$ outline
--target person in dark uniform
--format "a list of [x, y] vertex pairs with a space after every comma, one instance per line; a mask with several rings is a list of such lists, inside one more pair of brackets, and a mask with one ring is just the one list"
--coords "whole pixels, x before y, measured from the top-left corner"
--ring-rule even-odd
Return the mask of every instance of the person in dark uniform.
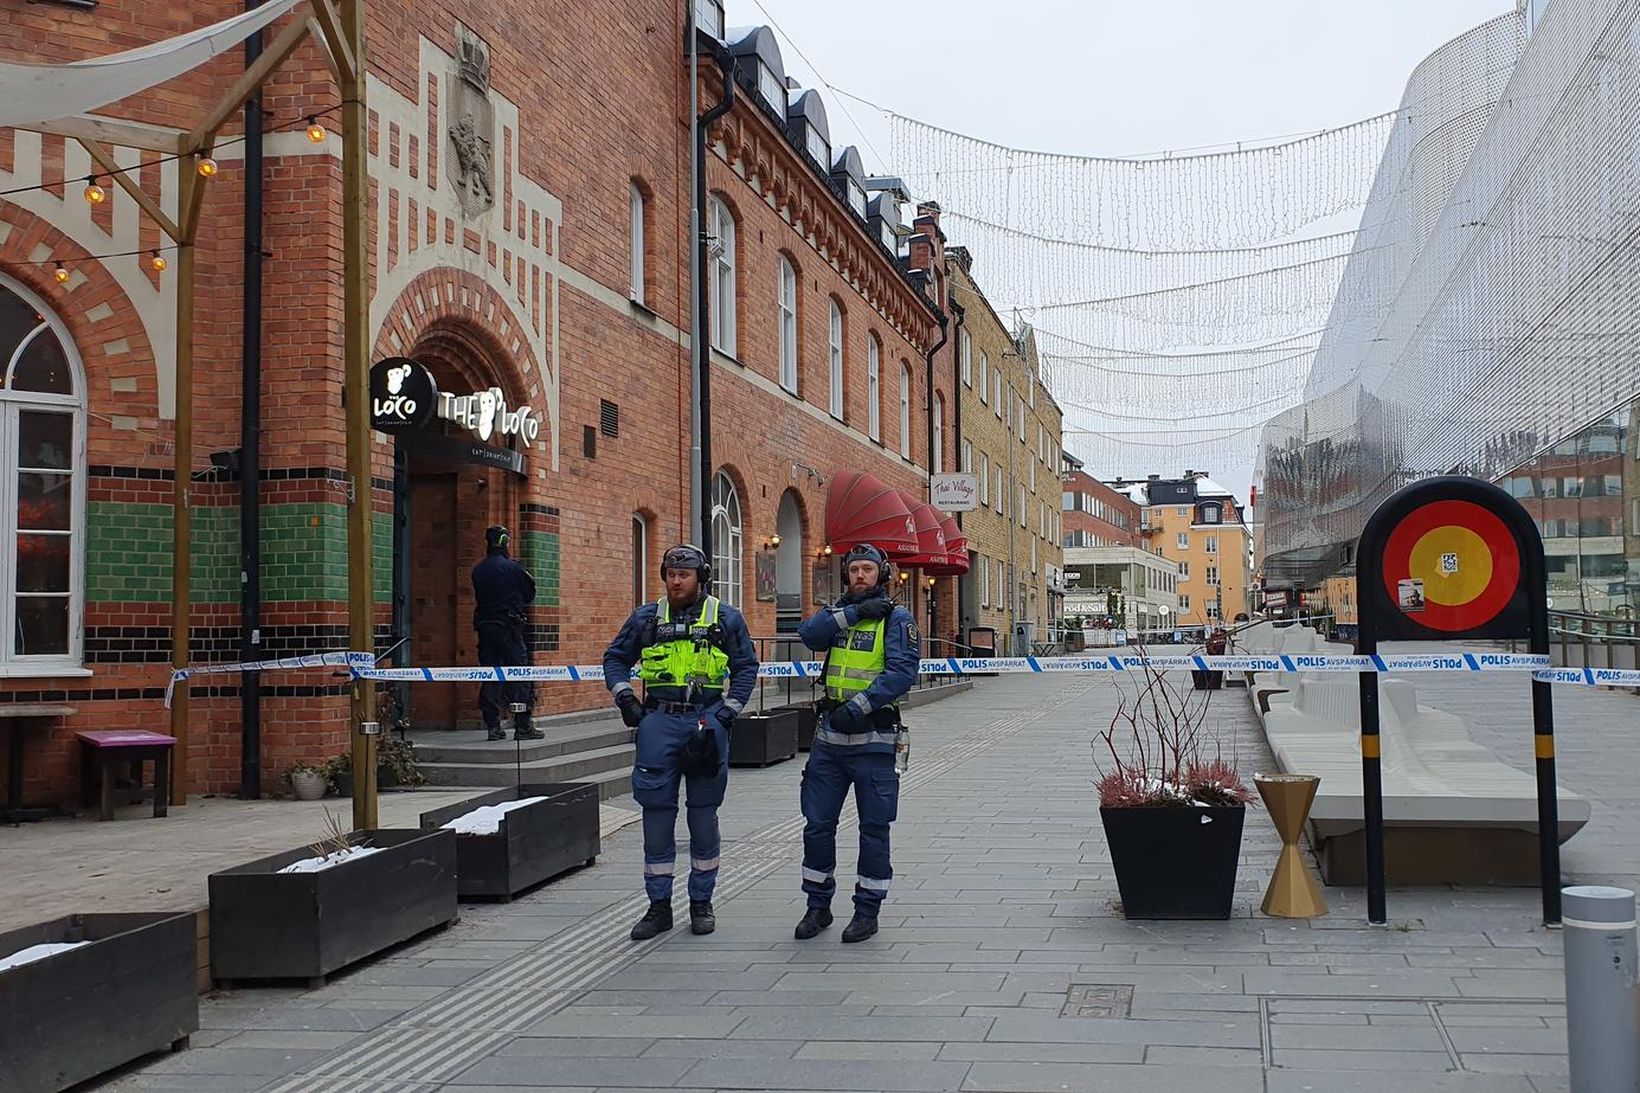
[[[472, 568], [471, 578], [476, 600], [474, 619], [480, 664], [491, 667], [520, 666], [528, 664], [530, 655], [525, 635], [528, 623], [527, 608], [535, 599], [535, 584], [529, 572], [507, 554], [511, 535], [505, 526], [493, 525], [485, 529], [487, 556]], [[533, 703], [533, 687], [529, 682], [491, 681], [480, 685], [480, 708], [489, 740], [502, 740], [507, 736], [500, 723], [504, 704], [523, 703], [526, 711], [514, 715], [514, 739], [519, 740], [541, 739], [544, 735], [532, 726], [529, 708]]]
[[[646, 940], [672, 928], [672, 891], [676, 854], [676, 826], [680, 780], [685, 785], [691, 862], [688, 884], [692, 933], [711, 934], [716, 926], [711, 900], [718, 872], [721, 845], [717, 813], [726, 792], [730, 727], [754, 692], [759, 664], [745, 620], [737, 609], [709, 594], [711, 569], [701, 548], [685, 543], [665, 551], [660, 567], [666, 594], [655, 603], [642, 604], [628, 618], [603, 657], [604, 678], [627, 725], [637, 730], [632, 792], [641, 809], [644, 840], [644, 885], [650, 908], [631, 931], [632, 940]], [[634, 665], [645, 688], [642, 700], [634, 691], [631, 680]]]
[[845, 944], [865, 940], [877, 932], [879, 911], [891, 885], [890, 825], [896, 817], [900, 778], [895, 755], [902, 727], [897, 703], [916, 683], [920, 656], [920, 636], [910, 611], [889, 599], [889, 562], [883, 551], [868, 543], [852, 547], [842, 562], [849, 589], [841, 602], [810, 617], [799, 627], [799, 637], [810, 650], [825, 652], [823, 715], [801, 780], [800, 803], [805, 823], [801, 886], [808, 898], [808, 910], [793, 932], [798, 940], [811, 939], [833, 922], [830, 906], [836, 890], [836, 831], [849, 788], [853, 789], [860, 830], [854, 916], [841, 935]]

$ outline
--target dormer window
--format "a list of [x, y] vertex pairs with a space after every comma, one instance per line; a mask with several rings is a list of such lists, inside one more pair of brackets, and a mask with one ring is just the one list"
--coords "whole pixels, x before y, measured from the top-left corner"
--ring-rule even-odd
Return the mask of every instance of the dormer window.
[[1222, 522], [1222, 510], [1219, 504], [1204, 504], [1201, 508], [1201, 522], [1205, 524], [1218, 524]]
[[725, 33], [725, 14], [723, 5], [717, 0], [694, 0], [694, 16], [697, 29], [706, 32], [716, 39], [723, 40]]
[[808, 153], [819, 163], [823, 165], [830, 162], [831, 149], [828, 143], [818, 130], [811, 127], [807, 132], [806, 145]]
[[847, 185], [847, 196], [849, 204], [859, 216], [863, 218], [867, 216], [867, 197], [865, 189], [858, 183], [850, 179]]
[[882, 222], [880, 229], [882, 242], [886, 248], [893, 252], [897, 253], [898, 245], [898, 241], [897, 236], [893, 228], [886, 222]]
[[777, 111], [783, 116], [787, 109], [787, 90], [782, 79], [766, 65], [759, 63], [758, 68], [758, 92], [768, 106]]

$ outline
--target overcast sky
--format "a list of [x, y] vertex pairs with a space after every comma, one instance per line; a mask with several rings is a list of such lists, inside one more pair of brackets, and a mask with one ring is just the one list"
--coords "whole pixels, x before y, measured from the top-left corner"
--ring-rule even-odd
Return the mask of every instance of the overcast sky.
[[[1511, 7], [1509, 0], [1374, 0], [1370, 3], [1329, 0], [1266, 0], [1237, 4], [1216, 0], [1009, 0], [942, 0], [895, 9], [891, 19], [882, 3], [863, 0], [726, 0], [729, 26], [777, 23], [787, 71], [806, 87], [823, 86], [796, 50], [801, 50], [830, 83], [907, 116], [1015, 147], [1079, 154], [1128, 156], [1319, 130], [1394, 109], [1411, 69], [1440, 44]], [[857, 128], [839, 107], [846, 106], [872, 145], [888, 154], [887, 127], [871, 108], [827, 94], [834, 146], [850, 143]], [[861, 141], [868, 172], [893, 172]]]

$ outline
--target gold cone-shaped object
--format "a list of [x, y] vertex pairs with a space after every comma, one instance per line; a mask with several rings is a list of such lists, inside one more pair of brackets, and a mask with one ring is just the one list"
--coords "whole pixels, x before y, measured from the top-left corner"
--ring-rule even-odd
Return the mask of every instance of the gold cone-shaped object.
[[1261, 775], [1255, 777], [1255, 784], [1282, 841], [1282, 848], [1262, 905], [1264, 914], [1278, 917], [1309, 918], [1327, 914], [1327, 908], [1319, 886], [1304, 862], [1298, 841], [1319, 785], [1319, 778], [1307, 775]]

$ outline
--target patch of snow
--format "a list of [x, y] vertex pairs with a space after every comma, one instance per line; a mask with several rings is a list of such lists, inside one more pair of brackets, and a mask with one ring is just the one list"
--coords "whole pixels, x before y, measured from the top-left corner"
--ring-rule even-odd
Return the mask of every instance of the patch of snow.
[[379, 852], [383, 848], [366, 846], [352, 846], [345, 849], [333, 852], [322, 857], [315, 857], [302, 859], [279, 869], [278, 873], [311, 873], [323, 870]]
[[76, 948], [90, 942], [65, 942], [63, 943], [43, 943], [34, 945], [0, 958], [0, 972], [46, 958]]
[[493, 834], [498, 832], [500, 820], [509, 811], [547, 800], [546, 796], [536, 796], [492, 805], [480, 806], [442, 825], [443, 829], [453, 830], [460, 834]]

